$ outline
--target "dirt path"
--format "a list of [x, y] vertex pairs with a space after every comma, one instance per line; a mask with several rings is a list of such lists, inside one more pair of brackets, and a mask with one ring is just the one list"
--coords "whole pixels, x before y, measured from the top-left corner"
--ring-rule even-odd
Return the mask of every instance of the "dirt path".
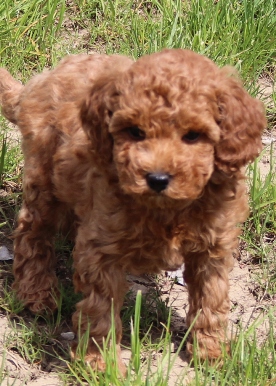
[[9, 350], [8, 351], [3, 349], [3, 346], [5, 346], [5, 340], [7, 340], [11, 331], [7, 317], [2, 316], [0, 319], [0, 353], [2, 365], [1, 367], [6, 373], [7, 371], [7, 376], [0, 386], [20, 386], [24, 385], [33, 386], [54, 386], [61, 385], [61, 383], [57, 375], [58, 374], [44, 372], [40, 370], [38, 366], [31, 366], [26, 363], [16, 352]]

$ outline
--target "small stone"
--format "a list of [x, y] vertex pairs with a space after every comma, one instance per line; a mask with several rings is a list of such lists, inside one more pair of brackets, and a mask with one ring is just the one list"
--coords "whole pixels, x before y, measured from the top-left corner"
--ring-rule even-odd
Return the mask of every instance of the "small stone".
[[65, 332], [60, 334], [63, 339], [69, 341], [73, 340], [75, 338], [75, 334], [72, 332]]
[[183, 264], [181, 267], [181, 268], [174, 271], [167, 271], [167, 275], [169, 278], [174, 279], [177, 284], [184, 286], [185, 284], [183, 276], [184, 266]]
[[8, 249], [4, 246], [1, 246], [0, 249], [0, 260], [3, 261], [8, 260], [12, 260], [13, 258], [13, 256], [9, 253]]
[[262, 138], [262, 143], [265, 145], [269, 145], [275, 141], [276, 139], [272, 137], [268, 137], [264, 136]]

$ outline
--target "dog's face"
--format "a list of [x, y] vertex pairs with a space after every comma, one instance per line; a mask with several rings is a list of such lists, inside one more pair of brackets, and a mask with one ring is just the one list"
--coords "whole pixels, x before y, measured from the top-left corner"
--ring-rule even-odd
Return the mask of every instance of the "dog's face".
[[126, 193], [135, 197], [145, 203], [150, 202], [159, 206], [168, 205], [173, 202], [189, 202], [201, 196], [214, 170], [219, 169], [231, 173], [250, 160], [257, 154], [260, 148], [260, 134], [266, 123], [260, 103], [249, 96], [236, 79], [223, 72], [210, 60], [190, 51], [178, 50], [166, 50], [160, 53], [140, 58], [136, 63], [128, 62], [126, 68], [116, 74], [115, 68], [110, 80], [103, 79], [92, 91], [90, 97], [82, 111], [83, 124], [100, 158], [106, 157], [107, 165], [113, 163], [119, 179], [121, 189]]
[[[121, 188], [125, 193], [142, 196], [143, 201], [149, 199], [161, 203], [167, 199], [180, 200], [194, 200], [200, 196], [214, 169], [214, 145], [218, 142], [220, 135], [220, 130], [216, 122], [215, 117], [218, 113], [217, 105], [213, 104], [204, 96], [186, 94], [181, 96], [176, 84], [163, 85], [162, 90], [154, 89], [151, 81], [151, 87], [150, 94], [146, 89], [134, 88], [126, 95], [122, 93], [119, 98], [119, 108], [114, 111], [109, 127], [113, 140], [113, 158], [119, 178]], [[175, 92], [179, 93], [179, 99], [175, 102]], [[203, 105], [205, 106], [205, 110], [201, 111]]]

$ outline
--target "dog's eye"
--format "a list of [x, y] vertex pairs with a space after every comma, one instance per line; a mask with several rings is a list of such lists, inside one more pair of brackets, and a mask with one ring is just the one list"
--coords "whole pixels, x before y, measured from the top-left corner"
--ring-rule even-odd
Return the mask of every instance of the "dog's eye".
[[200, 138], [201, 134], [197, 132], [190, 130], [192, 131], [190, 131], [182, 137], [182, 140], [188, 143], [193, 143], [195, 142]]
[[144, 131], [139, 128], [140, 127], [134, 126], [126, 129], [127, 132], [131, 138], [132, 139], [137, 141], [141, 141], [145, 139], [146, 136]]
[[109, 118], [112, 118], [113, 114], [114, 113], [110, 110], [107, 110], [107, 114]]

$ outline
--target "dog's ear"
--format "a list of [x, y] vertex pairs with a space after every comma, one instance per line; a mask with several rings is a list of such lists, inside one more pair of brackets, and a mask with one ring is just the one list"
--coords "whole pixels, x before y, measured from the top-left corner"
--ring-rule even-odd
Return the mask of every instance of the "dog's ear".
[[113, 140], [111, 135], [109, 132], [109, 126], [113, 113], [118, 106], [119, 100], [119, 94], [116, 86], [120, 83], [120, 76], [129, 68], [133, 61], [127, 57], [114, 55], [109, 58], [106, 68], [102, 69], [99, 69], [99, 75], [87, 93], [82, 102], [80, 110], [80, 115], [83, 128], [87, 134], [91, 141], [92, 150], [95, 151], [98, 162], [105, 166], [106, 166], [112, 162], [112, 156]]
[[113, 80], [106, 80], [101, 82], [97, 82], [89, 91], [89, 95], [84, 100], [81, 106], [81, 119], [83, 128], [91, 141], [92, 150], [96, 152], [97, 159], [104, 164], [109, 164], [112, 160], [112, 138], [108, 130], [113, 111], [111, 100], [115, 98], [115, 86]]
[[261, 135], [266, 125], [265, 111], [262, 103], [256, 99], [252, 98], [245, 90], [237, 77], [229, 75], [229, 69], [222, 69], [222, 79], [217, 89], [217, 99], [220, 113], [219, 124], [221, 131], [220, 141], [215, 148], [215, 163], [217, 168], [227, 173], [233, 172], [237, 170], [248, 162], [253, 160], [260, 152], [262, 148]]

